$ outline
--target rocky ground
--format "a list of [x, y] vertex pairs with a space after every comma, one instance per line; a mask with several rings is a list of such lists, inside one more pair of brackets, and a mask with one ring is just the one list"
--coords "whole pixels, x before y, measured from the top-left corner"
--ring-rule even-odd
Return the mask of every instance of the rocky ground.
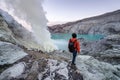
[[120, 48], [119, 43], [120, 38], [119, 35], [109, 36], [99, 41], [93, 42], [87, 42], [83, 40], [82, 44], [82, 48], [81, 55], [78, 55], [77, 58], [76, 62], [76, 66], [72, 65], [71, 66], [71, 62], [72, 54], [66, 51], [55, 51], [48, 53], [38, 49], [41, 46], [36, 45], [32, 39], [32, 37], [27, 37], [26, 39], [25, 35], [32, 35], [28, 32], [24, 34], [23, 35], [24, 30], [22, 26], [19, 25], [12, 19], [13, 22], [11, 23], [8, 21], [6, 19], [3, 15], [0, 15], [0, 80], [120, 80], [120, 66], [118, 60], [119, 62], [119, 52]]
[[[28, 53], [28, 55], [21, 59], [16, 61], [15, 63], [10, 65], [11, 66], [7, 66], [7, 69], [5, 67], [1, 67], [2, 71], [1, 70], [0, 80], [39, 80], [37, 79], [42, 80], [83, 80], [83, 76], [81, 75], [79, 69], [75, 66], [70, 64], [69, 59], [67, 59], [63, 58], [54, 56], [40, 52], [36, 51], [33, 51], [25, 50], [26, 53]], [[8, 59], [8, 58], [4, 58], [7, 59]], [[8, 54], [10, 54], [9, 52]], [[10, 58], [12, 57], [8, 57]], [[5, 68], [6, 70], [4, 70]]]
[[[118, 65], [112, 65], [108, 63], [104, 62], [102, 62], [98, 60], [91, 56], [83, 55], [78, 55], [76, 62], [76, 66], [70, 64], [71, 57], [71, 53], [59, 51], [55, 51], [50, 53], [51, 54], [45, 53], [44, 53], [36, 51], [32, 51], [24, 49], [24, 52], [28, 54], [23, 58], [11, 64], [12, 63], [9, 63], [10, 65], [3, 69], [0, 75], [0, 80], [119, 80], [120, 78], [120, 66]], [[10, 57], [6, 59], [10, 59], [12, 57]], [[7, 52], [7, 51], [5, 52], [9, 54], [11, 54]], [[55, 54], [57, 55], [54, 55]]]
[[115, 64], [119, 64], [120, 56], [120, 35], [110, 35], [98, 41], [92, 41], [88, 42], [90, 41], [81, 40], [81, 47], [82, 45], [81, 49], [82, 47], [81, 54], [88, 55], [95, 57], [95, 58], [100, 60], [101, 61], [110, 62], [108, 63]]

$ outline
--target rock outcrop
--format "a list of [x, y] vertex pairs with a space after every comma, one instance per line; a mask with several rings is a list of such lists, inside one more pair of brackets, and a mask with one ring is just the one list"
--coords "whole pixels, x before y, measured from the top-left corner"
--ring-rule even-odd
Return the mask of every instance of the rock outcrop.
[[119, 79], [120, 75], [120, 72], [118, 68], [110, 64], [103, 62], [101, 62], [97, 60], [90, 56], [86, 56], [82, 55], [84, 56], [78, 56], [77, 61], [77, 66], [80, 71], [80, 72], [83, 76], [84, 80], [119, 80], [120, 78]]
[[32, 32], [29, 31], [16, 21], [14, 20], [12, 16], [11, 16], [6, 12], [2, 10], [0, 10], [0, 40], [3, 41], [9, 42], [15, 44], [19, 44], [17, 45], [22, 46], [28, 49], [34, 49], [43, 50], [43, 47], [38, 44], [35, 39], [32, 33]]
[[89, 18], [88, 18], [81, 20], [73, 22], [70, 22], [65, 24], [50, 26], [49, 29], [51, 33], [70, 33], [75, 32], [81, 34], [101, 34], [105, 35], [114, 34], [120, 34], [120, 17], [119, 19], [120, 15], [120, 10], [118, 10], [113, 12], [107, 13], [102, 15]]
[[[63, 60], [59, 61], [61, 60], [57, 60], [57, 58], [55, 59], [47, 58], [47, 56], [50, 56], [46, 54], [41, 54], [45, 56], [46, 55], [46, 57], [45, 57], [39, 56], [39, 60], [36, 56], [35, 58], [35, 55], [40, 55], [40, 53], [36, 54], [34, 53], [35, 54], [34, 56], [29, 54], [29, 55], [24, 58], [23, 59], [19, 61], [11, 67], [7, 69], [0, 74], [0, 80], [22, 80], [20, 79], [25, 80], [83, 80], [83, 78], [81, 74], [79, 74], [81, 73], [76, 71], [80, 71], [75, 67], [76, 66], [72, 67], [71, 64]], [[73, 75], [77, 75], [76, 77]]]
[[119, 64], [120, 56], [120, 35], [110, 35], [106, 37], [105, 38], [98, 41], [81, 41], [81, 54], [94, 56], [95, 57], [100, 60], [111, 63], [112, 64]]
[[16, 45], [6, 42], [1, 42], [0, 40], [0, 65], [11, 64], [12, 64], [18, 60], [26, 56], [28, 54], [24, 52], [21, 48]]
[[[76, 65], [80, 72], [83, 75], [83, 79], [86, 80], [107, 80], [105, 79], [111, 80], [109, 79], [114, 80], [119, 80], [119, 75], [120, 77], [119, 72], [120, 74], [119, 68], [119, 64], [120, 56], [119, 49], [116, 53], [115, 51], [111, 49], [110, 53], [109, 50], [106, 50], [102, 52], [94, 53], [88, 53], [88, 55], [84, 55], [81, 53], [83, 55], [78, 55], [76, 62]], [[72, 58], [72, 54], [65, 51], [61, 52], [59, 51], [55, 51], [54, 53], [53, 51], [53, 56], [60, 57], [58, 58], [63, 57], [60, 59], [64, 59], [63, 60], [67, 58], [70, 60]], [[92, 56], [87, 56], [90, 55]], [[114, 37], [115, 39], [115, 36]], [[109, 38], [110, 40], [110, 37]]]
[[[71, 64], [69, 57], [67, 59], [67, 57], [65, 58], [69, 61], [64, 61], [65, 56], [62, 60], [60, 57], [60, 56], [63, 57], [62, 55], [59, 55], [59, 57], [55, 56], [51, 54], [47, 54], [36, 52], [35, 53], [30, 51], [28, 51], [29, 55], [24, 58], [23, 59], [19, 61], [11, 67], [7, 69], [0, 74], [0, 79], [3, 80], [11, 80], [9, 79], [16, 80], [38, 80], [36, 79], [41, 80], [97, 80], [95, 79], [100, 80], [119, 80], [120, 78], [120, 66], [118, 65], [112, 65], [108, 63], [104, 62], [101, 62], [94, 58], [90, 56], [84, 55], [79, 55], [77, 58], [76, 62], [76, 66], [72, 65]], [[64, 54], [67, 52], [60, 52], [57, 54]], [[73, 55], [69, 53], [68, 53], [66, 54]]]

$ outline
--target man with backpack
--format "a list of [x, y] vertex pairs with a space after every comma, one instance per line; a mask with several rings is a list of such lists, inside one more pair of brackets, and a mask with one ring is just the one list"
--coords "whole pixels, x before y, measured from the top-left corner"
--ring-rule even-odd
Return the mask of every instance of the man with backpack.
[[77, 53], [80, 53], [80, 44], [78, 40], [77, 39], [77, 35], [78, 34], [74, 33], [73, 32], [72, 37], [69, 41], [68, 47], [69, 51], [73, 54], [72, 63], [72, 65], [75, 65], [75, 61], [76, 59]]

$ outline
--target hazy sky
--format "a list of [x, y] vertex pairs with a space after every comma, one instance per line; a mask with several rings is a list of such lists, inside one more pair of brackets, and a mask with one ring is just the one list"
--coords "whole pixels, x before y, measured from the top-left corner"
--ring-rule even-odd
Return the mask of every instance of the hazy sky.
[[120, 0], [45, 0], [43, 4], [43, 7], [46, 12], [47, 12], [46, 15], [46, 16], [50, 23], [51, 22], [62, 22], [73, 21], [78, 20], [89, 17], [99, 15], [104, 13], [109, 12], [120, 9]]

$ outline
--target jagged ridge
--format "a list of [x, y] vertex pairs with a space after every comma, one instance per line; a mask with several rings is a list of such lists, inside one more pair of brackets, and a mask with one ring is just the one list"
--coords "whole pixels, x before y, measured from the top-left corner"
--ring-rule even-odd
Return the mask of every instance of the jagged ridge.
[[106, 13], [101, 15], [88, 18], [80, 20], [73, 22], [69, 22], [65, 24], [61, 24], [60, 26], [60, 24], [52, 26], [49, 27], [50, 32], [53, 33], [70, 33], [74, 32], [82, 34], [103, 34], [107, 35], [112, 34], [120, 34], [120, 17], [119, 19], [120, 15], [120, 10], [117, 10], [117, 11]]

